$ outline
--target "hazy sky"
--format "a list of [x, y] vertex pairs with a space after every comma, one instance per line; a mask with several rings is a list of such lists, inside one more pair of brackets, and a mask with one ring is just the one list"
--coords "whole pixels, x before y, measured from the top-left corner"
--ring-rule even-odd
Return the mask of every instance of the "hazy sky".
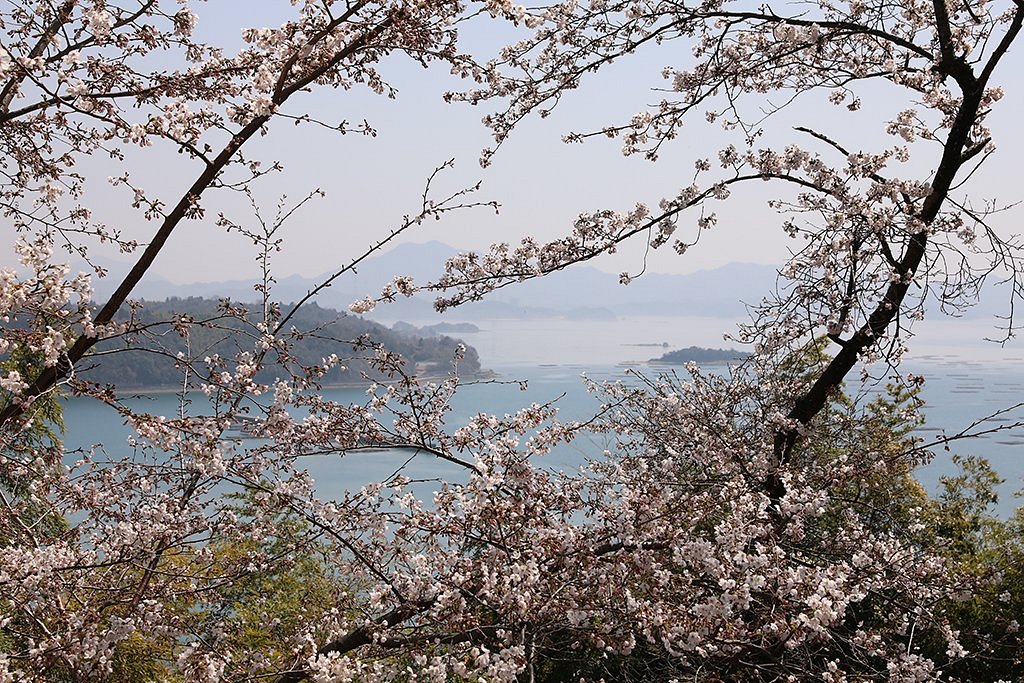
[[[311, 112], [328, 122], [368, 120], [378, 131], [377, 137], [341, 136], [313, 126], [296, 127], [280, 119], [267, 136], [246, 148], [246, 156], [281, 160], [286, 171], [262, 183], [260, 199], [269, 215], [282, 192], [295, 200], [317, 186], [328, 194], [299, 212], [284, 231], [284, 251], [274, 258], [279, 277], [297, 273], [310, 276], [334, 269], [399, 223], [403, 214], [416, 211], [424, 179], [445, 160], [454, 157], [458, 167], [440, 178], [439, 189], [453, 189], [483, 180], [479, 198], [502, 203], [499, 216], [484, 208], [418, 227], [404, 241], [440, 240], [463, 249], [483, 249], [494, 241], [516, 241], [526, 234], [549, 240], [567, 231], [578, 212], [606, 208], [628, 210], [637, 200], [653, 205], [691, 182], [695, 158], [712, 155], [729, 140], [721, 128], [695, 120], [656, 163], [621, 156], [619, 140], [595, 139], [585, 144], [565, 145], [559, 139], [567, 132], [621, 122], [663, 96], [650, 90], [663, 84], [659, 71], [667, 65], [685, 66], [689, 55], [683, 42], [671, 42], [636, 55], [589, 79], [582, 89], [567, 96], [551, 118], [527, 120], [499, 152], [490, 168], [480, 169], [476, 159], [491, 137], [479, 120], [487, 110], [442, 102], [442, 92], [460, 87], [442, 68], [426, 71], [402, 56], [389, 59], [380, 70], [400, 92], [394, 102], [359, 90], [300, 95], [287, 104], [286, 114]], [[682, 258], [666, 247], [650, 257], [649, 271], [690, 272], [734, 261], [781, 263], [794, 245], [779, 230], [780, 218], [764, 205], [772, 186], [758, 184], [721, 207], [719, 225]], [[214, 227], [212, 210], [205, 221], [182, 224], [153, 268], [155, 274], [179, 283], [253, 277], [258, 273], [247, 240]], [[991, 118], [999, 151], [972, 182], [986, 199], [1014, 200], [1021, 196], [1017, 162], [1024, 152], [1017, 116], [1024, 107], [1024, 60], [1019, 52], [1003, 65], [997, 79], [1008, 93]], [[824, 90], [768, 123], [780, 140], [797, 138], [791, 126], [811, 124], [856, 149], [860, 141], [878, 139], [883, 120], [905, 106], [886, 93], [855, 115], [826, 103]], [[221, 43], [237, 46], [242, 25], [276, 24], [283, 2], [245, 2], [245, 16], [236, 16], [241, 2], [197, 4], [200, 31]], [[192, 181], [196, 167], [177, 154], [154, 155], [148, 152], [126, 162], [140, 186], [166, 188], [165, 200]], [[126, 192], [100, 207], [111, 221], [142, 241], [156, 226], [119, 207]], [[483, 24], [465, 29], [466, 43], [480, 55], [495, 50], [509, 37], [498, 25]], [[643, 243], [638, 239], [633, 247], [594, 264], [612, 272], [639, 270], [643, 264]], [[89, 163], [94, 189], [102, 197], [106, 178], [120, 171], [108, 161], [97, 159]], [[217, 198], [209, 206], [231, 209], [235, 221], [252, 220], [236, 201]], [[1002, 230], [1016, 231], [1022, 214], [1018, 210], [996, 219]], [[937, 151], [921, 146], [923, 175]], [[684, 218], [680, 230], [692, 224]]]

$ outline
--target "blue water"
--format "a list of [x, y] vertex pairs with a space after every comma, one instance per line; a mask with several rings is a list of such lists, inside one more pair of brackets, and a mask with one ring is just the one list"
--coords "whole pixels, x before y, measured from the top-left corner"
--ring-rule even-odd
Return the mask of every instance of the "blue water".
[[[501, 379], [512, 383], [484, 383], [462, 387], [454, 399], [449, 425], [453, 430], [475, 413], [507, 414], [529, 403], [555, 401], [561, 419], [586, 419], [599, 408], [599, 398], [587, 392], [580, 376], [584, 372], [593, 380], [627, 378], [627, 367], [652, 376], [665, 368], [645, 365], [646, 360], [663, 353], [662, 342], [674, 348], [688, 345], [723, 346], [720, 330], [727, 324], [705, 319], [672, 318], [610, 322], [548, 321], [491, 321], [483, 332], [465, 338], [479, 349], [484, 366], [497, 370]], [[955, 339], [951, 346], [933, 345], [907, 361], [902, 369], [928, 378], [922, 393], [927, 423], [919, 434], [926, 440], [956, 434], [982, 418], [1024, 400], [1024, 355], [1001, 347], [971, 346]], [[404, 465], [403, 474], [413, 479], [460, 478], [465, 475], [459, 467], [422, 454], [407, 462], [411, 454], [372, 451], [309, 457], [305, 464], [324, 497], [386, 477]], [[1005, 480], [997, 513], [1008, 516], [1017, 503], [1012, 494], [1024, 485], [1024, 430], [996, 432], [952, 443], [950, 451], [938, 449], [934, 461], [918, 470], [918, 479], [934, 493], [941, 475], [953, 473], [952, 453], [985, 456]], [[69, 399], [65, 402], [66, 442], [67, 449], [102, 447], [113, 457], [126, 448], [130, 432], [114, 409], [89, 399]], [[581, 440], [545, 457], [542, 466], [573, 471], [590, 458], [599, 455], [606, 444]], [[159, 415], [176, 415], [180, 407], [175, 394], [156, 394], [130, 400], [133, 409]], [[365, 403], [366, 393], [359, 389], [333, 389], [325, 392], [328, 398], [341, 403]], [[1024, 410], [1016, 409], [979, 426], [983, 431], [1024, 421]], [[192, 409], [203, 412], [205, 397], [194, 397]], [[527, 380], [526, 391], [511, 380]]]

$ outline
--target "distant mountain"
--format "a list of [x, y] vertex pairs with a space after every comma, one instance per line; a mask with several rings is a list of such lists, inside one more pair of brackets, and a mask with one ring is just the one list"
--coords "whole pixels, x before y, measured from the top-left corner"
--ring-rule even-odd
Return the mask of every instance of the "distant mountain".
[[[403, 244], [383, 253], [367, 259], [351, 272], [343, 276], [317, 296], [316, 301], [322, 306], [344, 310], [354, 301], [369, 294], [377, 294], [396, 274], [410, 275], [419, 283], [434, 279], [440, 275], [445, 260], [458, 253], [457, 249], [436, 241], [422, 244]], [[157, 301], [170, 297], [228, 298], [234, 301], [252, 301], [256, 296], [253, 280], [210, 281], [177, 285], [159, 277], [146, 277], [133, 292], [133, 298]], [[273, 287], [273, 298], [278, 301], [298, 301], [332, 274], [325, 273], [315, 277], [295, 275], [279, 278]], [[109, 294], [117, 284], [115, 277], [122, 268], [114, 268], [112, 277], [94, 282], [99, 297]]]
[[[639, 315], [700, 316], [734, 319], [744, 316], [746, 304], [756, 304], [775, 284], [778, 269], [769, 265], [735, 263], [718, 268], [685, 275], [647, 274], [626, 285], [619, 284], [618, 276], [584, 265], [575, 266], [539, 278], [516, 284], [488, 294], [483, 301], [470, 303], [448, 312], [445, 319], [528, 318], [563, 317], [574, 319], [612, 319], [619, 316]], [[409, 245], [378, 256], [374, 264], [374, 275], [382, 286], [389, 278], [381, 274], [402, 272], [403, 263], [413, 260], [418, 248], [423, 247], [436, 261], [438, 273], [443, 259], [456, 253], [454, 249], [438, 243], [424, 245]], [[370, 316], [379, 320], [411, 319], [424, 321], [433, 319], [432, 298], [421, 295], [381, 307]], [[372, 281], [370, 277], [365, 277], [364, 284]]]
[[[583, 264], [537, 279], [510, 286], [487, 295], [484, 300], [463, 305], [441, 316], [434, 312], [430, 294], [422, 294], [379, 307], [366, 317], [388, 324], [401, 320], [413, 321], [420, 325], [442, 322], [476, 321], [499, 318], [526, 319], [553, 317], [577, 319], [608, 319], [619, 316], [642, 315], [673, 316], [701, 316], [735, 320], [745, 317], [746, 305], [756, 305], [776, 286], [777, 270], [775, 266], [734, 262], [724, 266], [684, 275], [648, 273], [623, 287], [617, 276]], [[316, 301], [321, 306], [344, 310], [355, 300], [378, 293], [396, 274], [410, 275], [419, 284], [438, 278], [446, 259], [458, 253], [458, 249], [437, 241], [403, 244], [367, 259], [352, 273], [347, 274], [317, 296]], [[215, 281], [181, 285], [157, 278], [145, 278], [132, 296], [156, 301], [172, 296], [184, 297], [229, 298], [235, 301], [249, 301], [255, 298], [252, 280]], [[980, 305], [967, 309], [962, 316], [974, 320], [991, 320], [995, 325], [1008, 309], [1009, 289], [1006, 285], [987, 285]], [[273, 288], [275, 301], [296, 301], [330, 274], [309, 278], [295, 275], [281, 278]], [[110, 293], [124, 264], [112, 265], [112, 276], [96, 282], [98, 297]], [[938, 304], [929, 305], [932, 317], [938, 317]]]
[[682, 275], [650, 273], [635, 279], [628, 285], [620, 284], [617, 276], [586, 266], [574, 267], [497, 292], [494, 300], [511, 302], [543, 302], [543, 306], [563, 310], [597, 305], [618, 315], [646, 314], [734, 318], [743, 314], [746, 304], [756, 304], [774, 286], [777, 270], [775, 266], [735, 263], [718, 268]]
[[[738, 263], [686, 275], [646, 274], [626, 286], [619, 284], [618, 277], [589, 266], [577, 266], [494, 292], [481, 301], [463, 305], [441, 318], [434, 313], [430, 294], [422, 294], [382, 306], [367, 317], [381, 321], [412, 320], [420, 322], [514, 318], [567, 317], [577, 319], [608, 319], [616, 316], [646, 314], [736, 318], [744, 313], [744, 303], [756, 303], [775, 283], [776, 269], [772, 266]], [[403, 244], [366, 260], [355, 270], [318, 295], [317, 302], [322, 306], [345, 310], [352, 301], [376, 293], [397, 274], [410, 275], [420, 284], [438, 278], [446, 259], [458, 253], [456, 248], [433, 241], [421, 244]], [[156, 278], [141, 283], [136, 295], [141, 298], [160, 299], [170, 296], [187, 297], [227, 297], [237, 302], [254, 299], [253, 282], [237, 280], [176, 285]], [[275, 300], [290, 301], [299, 299], [325, 278], [326, 274], [315, 278], [292, 276], [280, 279], [273, 288]]]

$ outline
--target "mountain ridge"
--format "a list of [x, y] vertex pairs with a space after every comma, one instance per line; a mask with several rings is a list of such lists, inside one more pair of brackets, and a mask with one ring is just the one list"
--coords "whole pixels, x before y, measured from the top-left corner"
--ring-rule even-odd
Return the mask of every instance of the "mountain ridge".
[[[745, 313], [745, 304], [755, 303], [775, 284], [776, 266], [744, 263], [733, 263], [684, 275], [649, 273], [621, 286], [617, 276], [587, 265], [579, 265], [488, 294], [482, 301], [465, 304], [443, 317], [434, 312], [430, 292], [380, 306], [369, 318], [379, 320], [415, 319], [427, 322], [460, 319], [563, 317], [598, 318], [650, 314], [735, 318]], [[406, 243], [369, 258], [315, 297], [320, 306], [345, 310], [352, 301], [377, 293], [397, 274], [408, 275], [421, 285], [440, 276], [444, 261], [460, 251], [437, 240], [423, 243]], [[138, 299], [159, 300], [169, 297], [217, 297], [240, 301], [252, 300], [256, 295], [253, 281], [240, 279], [177, 284], [158, 277], [142, 281], [135, 294]], [[326, 273], [314, 278], [294, 274], [275, 281], [272, 291], [274, 301], [296, 301], [331, 275]]]

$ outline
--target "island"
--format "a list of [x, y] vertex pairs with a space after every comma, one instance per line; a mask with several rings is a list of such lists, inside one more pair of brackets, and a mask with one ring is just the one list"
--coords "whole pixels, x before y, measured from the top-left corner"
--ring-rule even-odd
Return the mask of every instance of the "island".
[[733, 349], [715, 349], [693, 346], [668, 352], [658, 358], [648, 361], [653, 364], [684, 364], [689, 362], [708, 363], [738, 362], [748, 358], [749, 353]]

